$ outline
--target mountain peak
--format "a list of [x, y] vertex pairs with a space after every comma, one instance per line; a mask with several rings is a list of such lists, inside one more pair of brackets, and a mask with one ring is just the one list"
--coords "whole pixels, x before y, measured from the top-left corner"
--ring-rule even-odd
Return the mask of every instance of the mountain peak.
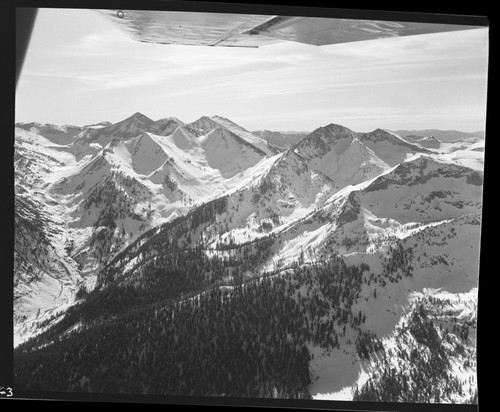
[[349, 132], [354, 133], [353, 131], [344, 126], [338, 124], [332, 123], [329, 124], [323, 127], [320, 127], [320, 129], [326, 129], [332, 131]]
[[205, 134], [213, 130], [217, 127], [219, 127], [218, 123], [211, 118], [207, 116], [201, 116], [199, 119], [187, 125], [188, 126], [194, 129], [198, 129], [199, 130]]
[[176, 117], [172, 116], [162, 119], [159, 120], [162, 121], [160, 120], [169, 121], [180, 123], [178, 124], [183, 125], [186, 124], [181, 120]]
[[215, 120], [215, 119], [224, 120], [230, 120], [222, 116], [218, 115], [214, 115], [210, 117]]
[[385, 143], [389, 143], [393, 145], [404, 147], [415, 153], [417, 152], [428, 153], [433, 153], [428, 150], [422, 147], [420, 147], [412, 143], [408, 142], [395, 133], [388, 130], [378, 128], [371, 132], [360, 134], [361, 141], [362, 141], [369, 145], [374, 144]]
[[94, 125], [86, 128], [78, 137], [77, 141], [84, 142], [94, 141], [103, 146], [110, 142], [115, 137], [125, 138], [126, 139], [140, 135], [143, 131], [148, 131], [154, 121], [139, 112], [137, 112], [127, 118], [114, 124], [106, 124], [109, 122], [102, 122], [98, 125]]
[[214, 116], [210, 116], [204, 115], [199, 118], [199, 119], [192, 123], [204, 122], [215, 123]]
[[211, 115], [211, 119], [220, 124], [226, 127], [235, 127], [246, 132], [248, 132], [248, 130], [228, 119], [222, 116], [216, 115], [212, 116]]
[[353, 140], [357, 135], [355, 132], [343, 126], [332, 123], [316, 129], [293, 146], [291, 150], [300, 150], [302, 148], [314, 146], [319, 150], [325, 152], [331, 149], [331, 144], [335, 145], [340, 141], [346, 139]]
[[317, 136], [321, 136], [327, 140], [334, 140], [346, 138], [354, 138], [357, 134], [353, 131], [341, 125], [331, 123], [326, 126], [320, 127], [312, 132], [311, 135]]
[[137, 119], [137, 120], [153, 122], [154, 121], [145, 115], [139, 112], [135, 112], [133, 115], [126, 119], [126, 120], [133, 119]]
[[362, 135], [365, 140], [377, 141], [386, 140], [392, 140], [397, 139], [402, 140], [397, 137], [397, 135], [386, 130], [384, 129], [378, 128], [370, 132], [366, 133]]
[[113, 123], [108, 127], [114, 127], [118, 125], [123, 125], [127, 124], [128, 125], [141, 125], [141, 126], [153, 124], [155, 122], [154, 121], [145, 115], [139, 112], [137, 112], [122, 120], [115, 123]]
[[157, 135], [166, 136], [172, 134], [178, 127], [186, 125], [182, 121], [174, 117], [166, 117], [168, 118], [163, 118], [154, 122], [149, 129], [150, 132]]

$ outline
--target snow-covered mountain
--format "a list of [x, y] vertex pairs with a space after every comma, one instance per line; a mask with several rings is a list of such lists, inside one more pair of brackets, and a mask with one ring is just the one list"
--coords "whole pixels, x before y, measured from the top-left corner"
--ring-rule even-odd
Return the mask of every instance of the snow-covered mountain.
[[123, 139], [135, 137], [144, 131], [147, 131], [155, 122], [146, 116], [138, 112], [136, 112], [131, 116], [117, 123], [106, 126], [104, 128], [92, 129], [91, 130], [87, 137], [88, 139], [95, 140], [102, 136], [108, 138], [117, 136]]
[[[19, 358], [17, 377], [20, 387], [39, 382], [36, 353], [47, 350], [45, 366], [61, 377], [59, 390], [93, 390], [102, 384], [127, 392], [129, 376], [137, 377], [144, 393], [304, 397], [336, 399], [443, 401], [467, 402], [475, 399], [475, 291], [477, 287], [482, 204], [484, 141], [468, 140], [426, 148], [385, 129], [361, 134], [332, 123], [312, 132], [288, 148], [272, 146], [265, 139], [220, 116], [205, 116], [189, 124], [170, 117], [154, 121], [138, 113], [120, 122], [83, 127], [72, 141], [57, 143], [42, 135], [41, 129], [16, 127], [15, 154], [16, 187], [15, 324]], [[60, 339], [70, 366], [61, 368], [50, 348]], [[86, 371], [87, 354], [101, 359], [101, 368]], [[150, 365], [172, 362], [171, 379]], [[192, 362], [194, 352], [207, 354], [203, 368]], [[411, 373], [430, 361], [434, 368]], [[386, 391], [388, 379], [401, 385]], [[233, 361], [219, 354], [234, 351]], [[187, 369], [198, 378], [192, 384]], [[109, 381], [107, 370], [119, 377]]]
[[432, 153], [431, 151], [412, 144], [405, 141], [399, 136], [387, 130], [377, 129], [371, 132], [361, 134], [360, 139], [369, 149], [373, 150], [376, 155], [392, 167], [402, 162], [410, 155], [417, 153]]
[[255, 164], [267, 154], [241, 138], [237, 135], [227, 129], [217, 128], [209, 132], [203, 140], [202, 147], [204, 150], [208, 166], [212, 168], [220, 171], [223, 177], [229, 178]]
[[407, 143], [397, 136], [387, 131], [379, 129], [369, 133], [357, 133], [337, 124], [331, 124], [317, 129], [293, 146], [292, 150], [304, 158], [313, 168], [326, 175], [336, 182], [340, 188], [365, 181], [400, 163], [410, 156], [416, 153], [431, 153], [426, 149]]
[[405, 162], [387, 172], [371, 180], [334, 194], [317, 213], [317, 218], [334, 222], [330, 227], [323, 242], [315, 246], [318, 254], [326, 256], [332, 253], [375, 252], [389, 240], [402, 237], [416, 229], [423, 228], [427, 225], [471, 214], [481, 213], [482, 176], [480, 172], [460, 166], [439, 162], [424, 155], [418, 156]]
[[216, 115], [211, 117], [203, 116], [194, 122], [188, 124], [188, 126], [205, 134], [218, 128], [222, 128], [228, 130], [242, 139], [242, 140], [258, 149], [268, 155], [276, 153], [276, 150], [269, 146], [265, 140], [233, 122], [232, 121], [221, 116]]
[[77, 160], [81, 160], [83, 156], [96, 153], [113, 140], [114, 137], [118, 137], [121, 139], [127, 139], [135, 137], [146, 131], [151, 127], [157, 127], [154, 121], [138, 112], [131, 116], [115, 124], [103, 125], [103, 127], [88, 127], [82, 130], [76, 137], [76, 139], [69, 149], [71, 153], [75, 156]]
[[140, 234], [161, 223], [183, 215], [196, 205], [222, 195], [230, 189], [249, 182], [265, 170], [270, 152], [264, 142], [230, 121], [219, 117], [203, 118], [190, 127], [178, 119], [170, 117], [154, 121], [138, 112], [119, 123], [102, 122], [79, 129], [64, 127], [31, 123], [19, 125], [16, 129], [16, 144], [15, 163], [17, 187], [26, 192], [26, 197], [35, 195], [48, 206], [47, 215], [57, 215], [63, 223], [67, 241], [71, 246], [71, 257], [79, 266], [79, 273], [92, 285], [88, 277]]

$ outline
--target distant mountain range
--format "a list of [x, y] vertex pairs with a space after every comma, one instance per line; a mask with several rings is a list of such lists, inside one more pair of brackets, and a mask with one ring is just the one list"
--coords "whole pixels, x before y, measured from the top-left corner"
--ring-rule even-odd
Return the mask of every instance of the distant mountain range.
[[393, 131], [397, 134], [403, 137], [410, 136], [426, 137], [431, 136], [442, 142], [457, 142], [463, 139], [474, 137], [485, 138], [485, 131], [469, 132], [464, 132], [453, 130], [424, 129], [426, 130], [399, 130]]
[[32, 390], [135, 392], [178, 395], [348, 399], [423, 402], [477, 402], [475, 327], [482, 200], [484, 138], [456, 132], [397, 132], [381, 129], [362, 134], [332, 122], [309, 133], [250, 131], [221, 116], [204, 116], [189, 124], [171, 116], [155, 121], [137, 112], [118, 123], [103, 122], [83, 127], [21, 123], [15, 128], [15, 244], [14, 303], [16, 388]]

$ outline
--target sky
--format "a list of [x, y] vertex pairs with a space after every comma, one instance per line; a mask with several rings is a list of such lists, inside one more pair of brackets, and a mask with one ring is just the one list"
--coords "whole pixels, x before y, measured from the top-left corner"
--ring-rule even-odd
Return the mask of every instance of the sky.
[[135, 41], [95, 11], [82, 9], [39, 9], [16, 92], [15, 122], [34, 122], [81, 126], [104, 121], [117, 122], [139, 111], [154, 120], [174, 116], [188, 124], [202, 116], [221, 115], [250, 130], [309, 131], [331, 123], [340, 124], [360, 133], [380, 128], [393, 130], [406, 129], [440, 129], [470, 132], [485, 130], [488, 58], [488, 28], [322, 46], [285, 42], [254, 49], [151, 44]]

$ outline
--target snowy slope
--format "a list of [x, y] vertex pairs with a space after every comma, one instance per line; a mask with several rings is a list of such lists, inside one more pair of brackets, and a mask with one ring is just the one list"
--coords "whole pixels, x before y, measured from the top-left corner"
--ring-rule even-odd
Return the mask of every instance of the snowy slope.
[[[304, 261], [313, 261], [317, 259], [327, 259], [333, 255], [348, 255], [354, 253], [373, 253], [398, 241], [442, 222], [465, 215], [481, 213], [482, 175], [477, 171], [452, 164], [441, 163], [431, 159], [417, 157], [392, 169], [379, 177], [355, 186], [350, 186], [327, 197], [319, 207], [301, 215], [297, 221], [289, 220], [289, 225], [282, 227], [280, 234], [282, 241], [273, 251], [277, 254], [269, 263], [269, 269], [279, 260], [291, 264], [298, 259], [303, 251], [307, 251]], [[420, 179], [420, 173], [424, 173], [425, 179]]]
[[461, 165], [480, 171], [484, 170], [484, 157], [485, 143], [484, 139], [475, 139], [471, 138], [460, 142], [461, 143], [453, 143], [443, 144], [437, 157], [439, 159], [444, 161]]
[[140, 175], [148, 175], [164, 164], [169, 158], [163, 149], [148, 133], [141, 134], [141, 136], [131, 139], [124, 143], [129, 154], [133, 170]]
[[226, 129], [216, 128], [208, 133], [204, 139], [202, 145], [206, 155], [207, 163], [211, 168], [219, 170], [221, 174], [224, 178], [229, 178], [254, 165], [264, 157], [263, 153], [259, 150], [256, 150], [253, 145], [245, 143], [245, 141]]
[[[311, 367], [316, 378], [309, 390], [315, 399], [352, 400], [354, 387], [362, 388], [370, 377], [375, 382], [381, 377], [383, 370], [390, 372], [392, 368], [403, 375], [409, 371], [422, 372], [426, 371], [419, 362], [429, 362], [428, 354], [436, 351], [435, 347], [416, 343], [414, 337], [408, 335], [409, 318], [414, 310], [416, 299], [444, 296], [442, 304], [438, 304], [439, 312], [434, 311], [444, 329], [437, 333], [442, 334], [447, 327], [451, 333], [455, 325], [475, 321], [476, 313], [474, 305], [479, 272], [480, 215], [468, 215], [427, 227], [404, 238], [392, 242], [393, 246], [380, 249], [374, 253], [357, 253], [346, 256], [348, 263], [366, 263], [370, 269], [365, 275], [359, 298], [351, 309], [352, 313], [362, 313], [365, 319], [359, 330], [350, 332], [351, 343], [346, 342], [342, 350], [312, 347], [316, 355]], [[445, 371], [456, 379], [460, 379], [460, 385], [452, 389], [447, 396], [441, 396], [441, 402], [460, 401], [471, 398], [476, 387], [475, 339], [460, 343], [457, 337], [450, 336], [445, 343], [448, 349], [445, 356], [440, 359], [443, 363], [439, 371], [426, 376], [429, 390], [446, 388], [446, 378], [438, 374]], [[422, 398], [404, 398], [409, 395], [425, 394], [424, 388], [411, 385], [405, 391], [399, 392], [399, 398], [358, 398], [358, 400], [385, 401], [428, 402]], [[367, 357], [361, 355], [356, 344], [357, 336], [371, 337], [366, 339]], [[425, 358], [409, 359], [413, 349], [417, 349]], [[465, 294], [469, 296], [466, 308], [453, 302], [459, 302]], [[475, 323], [468, 323], [472, 339]], [[340, 377], [335, 370], [341, 366], [343, 371]], [[466, 359], [470, 362], [470, 366], [461, 366]]]
[[[375, 179], [365, 190], [366, 195], [363, 203], [369, 207], [373, 207], [379, 217], [391, 217], [403, 223], [407, 223], [417, 216], [419, 221], [440, 220], [465, 214], [476, 213], [481, 210], [483, 177], [481, 172], [462, 166], [438, 161], [433, 158], [421, 155], [400, 164], [389, 173]], [[390, 196], [383, 192], [390, 189]]]
[[291, 223], [306, 216], [317, 208], [321, 207], [330, 194], [336, 190], [335, 184], [327, 177], [310, 168], [301, 158], [290, 150], [281, 155], [278, 155], [268, 169], [250, 183], [238, 190], [229, 194], [228, 205], [232, 207], [234, 211], [229, 211], [227, 216], [222, 215], [219, 220], [224, 221], [230, 220], [227, 230], [221, 234], [220, 240], [231, 239], [236, 244], [243, 243], [250, 239], [258, 238], [281, 231]]
[[318, 214], [321, 219], [336, 222], [322, 247], [318, 247], [318, 253], [329, 253], [333, 251], [341, 253], [357, 250], [373, 251], [392, 238], [402, 237], [429, 224], [481, 211], [482, 187], [482, 176], [480, 172], [461, 166], [439, 162], [433, 159], [422, 156], [403, 163], [384, 174], [367, 183], [335, 195]]
[[60, 223], [48, 214], [52, 211], [39, 201], [18, 194], [15, 205], [14, 266], [14, 308], [15, 342], [36, 332], [38, 324], [73, 298], [78, 284], [81, 280], [75, 261], [69, 257], [64, 243], [65, 235]]
[[66, 167], [72, 168], [76, 162], [72, 156], [65, 152], [65, 146], [55, 144], [34, 131], [26, 131], [20, 128], [15, 128], [14, 160], [15, 180], [17, 184], [21, 184], [26, 188], [31, 188], [44, 189], [47, 183], [46, 178], [52, 174], [54, 170]]

